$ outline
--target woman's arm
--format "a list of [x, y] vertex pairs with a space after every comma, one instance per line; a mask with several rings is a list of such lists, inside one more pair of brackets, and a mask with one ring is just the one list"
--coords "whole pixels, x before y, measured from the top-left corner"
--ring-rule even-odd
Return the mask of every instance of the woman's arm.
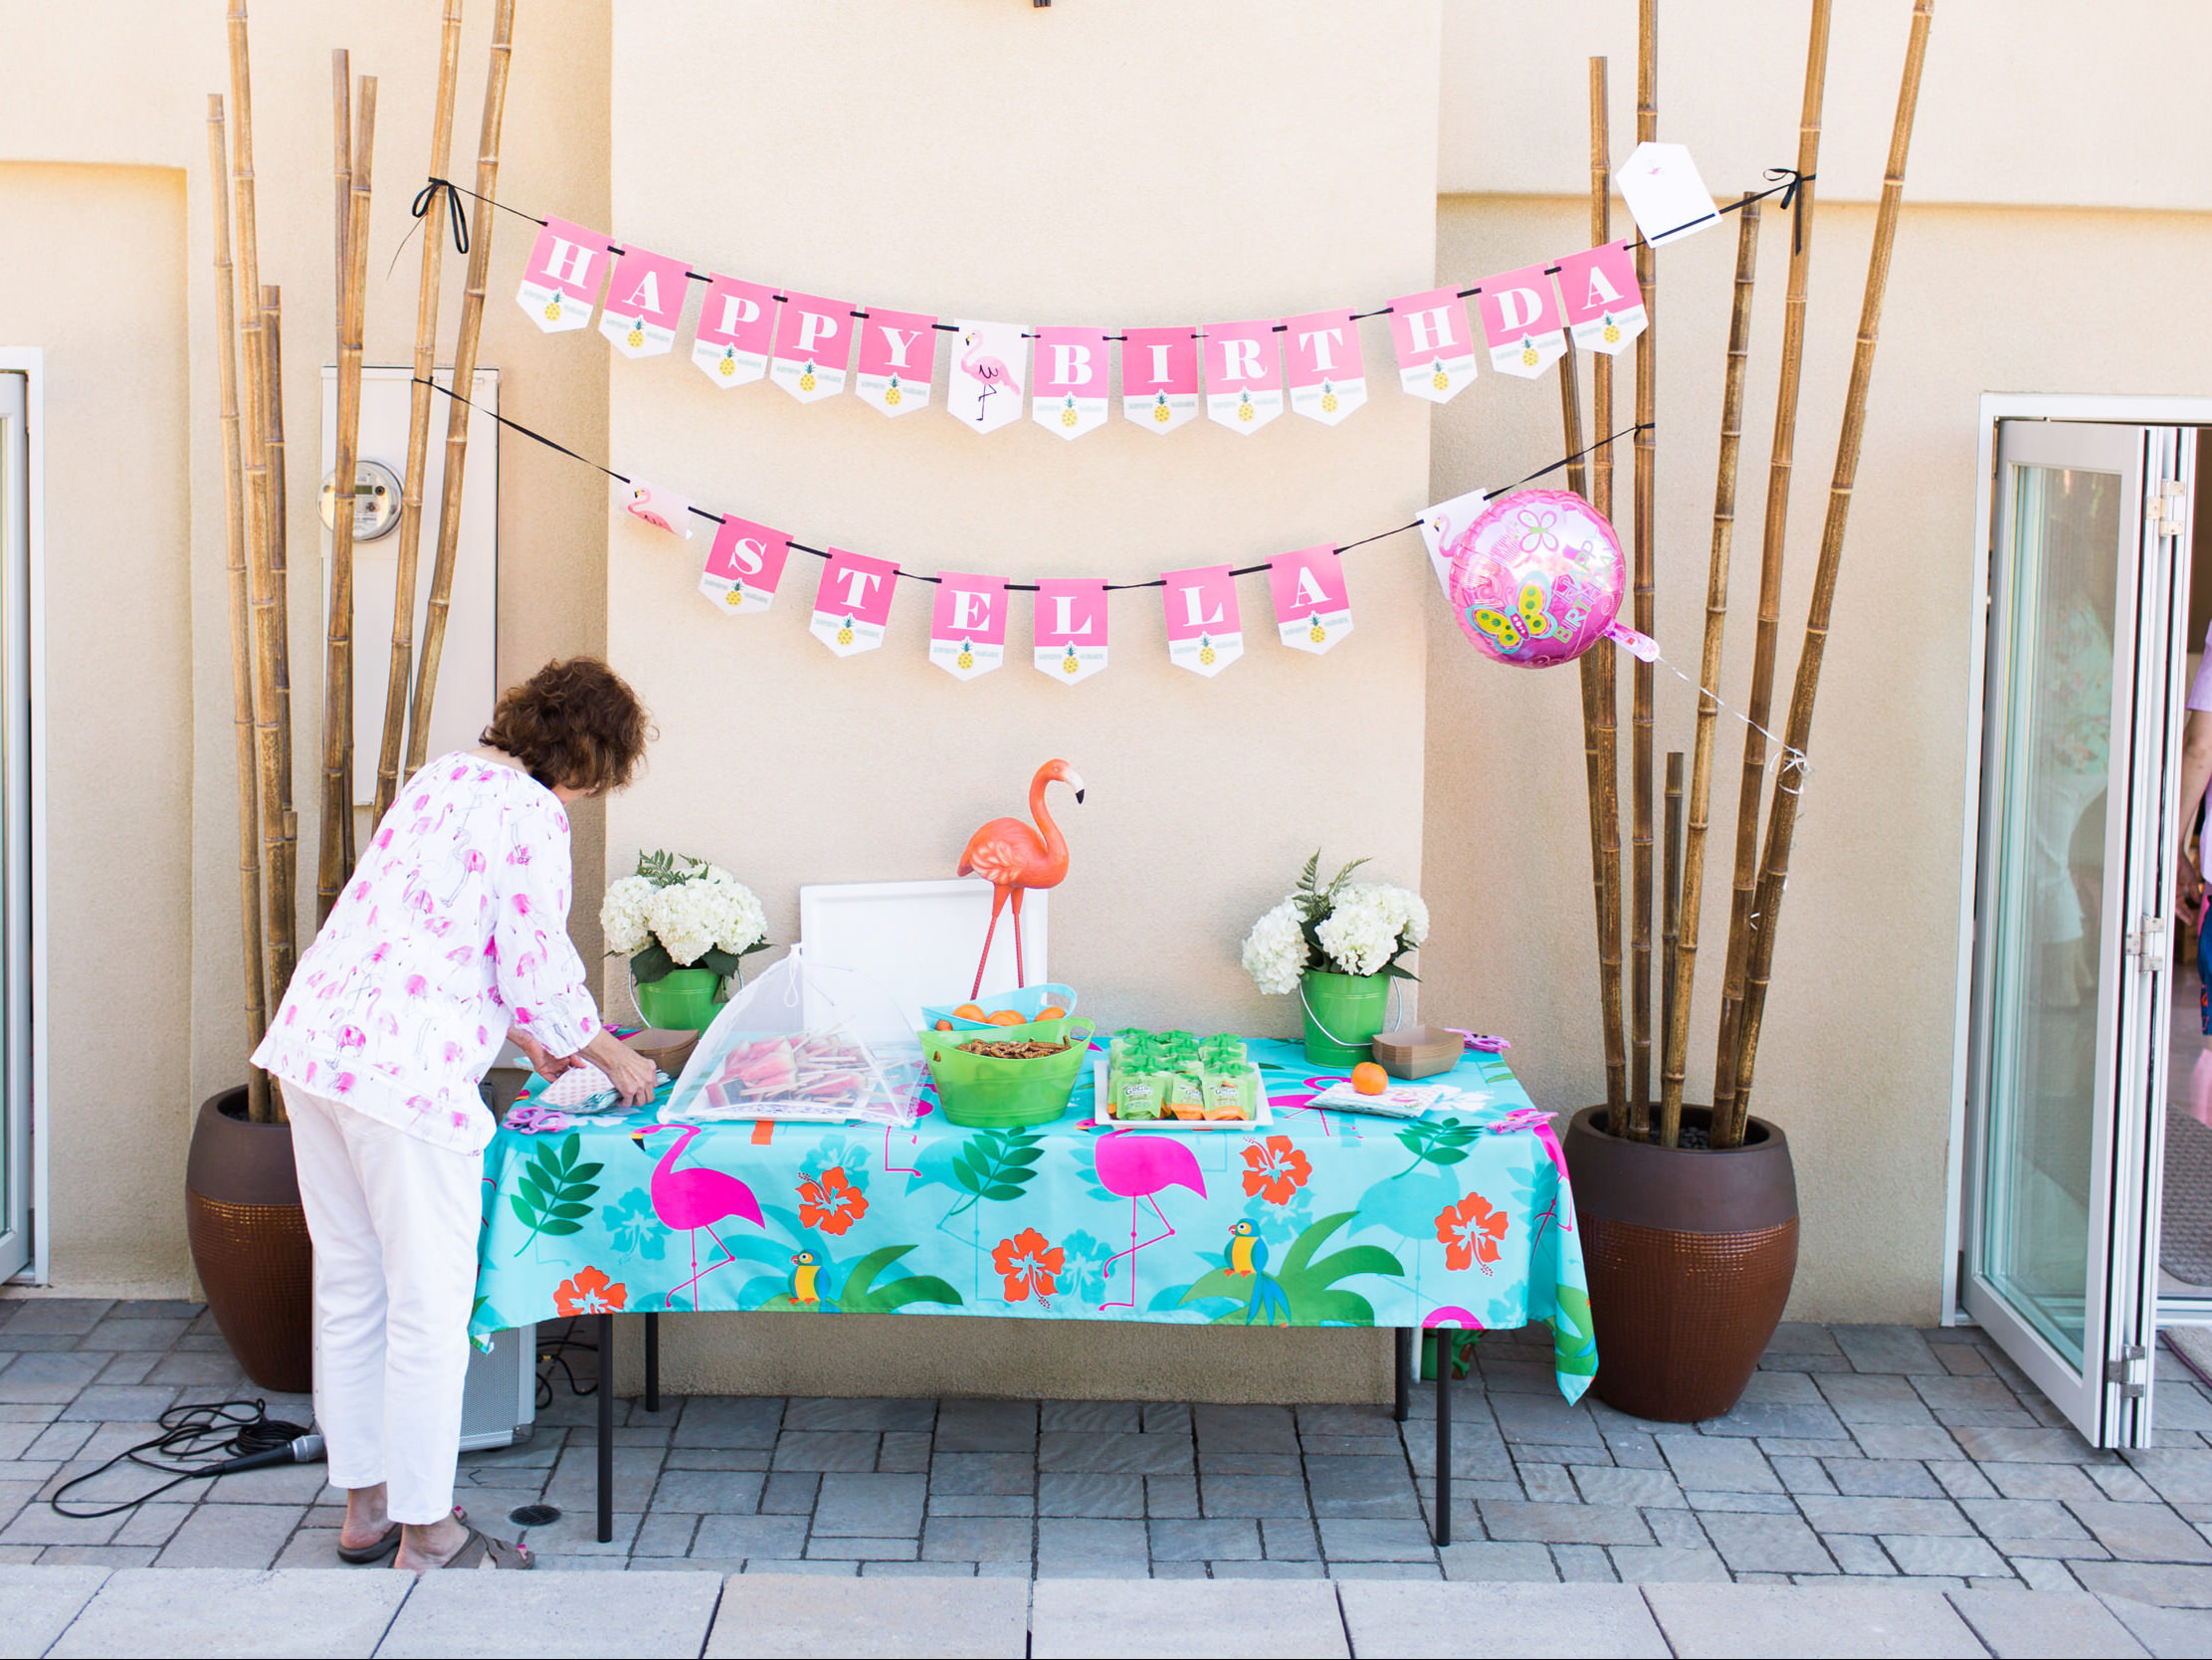
[[2212, 710], [2189, 709], [2186, 713], [2183, 740], [2180, 792], [2178, 807], [2177, 900], [2184, 915], [2193, 923], [2204, 884], [2196, 865], [2186, 853], [2188, 839], [2212, 774]]

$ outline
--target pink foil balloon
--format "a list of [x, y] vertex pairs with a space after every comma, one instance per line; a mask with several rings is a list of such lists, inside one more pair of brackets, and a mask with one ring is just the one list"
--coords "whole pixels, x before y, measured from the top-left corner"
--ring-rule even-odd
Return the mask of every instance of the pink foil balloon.
[[1496, 501], [1447, 543], [1449, 589], [1459, 625], [1475, 646], [1501, 663], [1537, 669], [1573, 660], [1605, 636], [1618, 614], [1627, 581], [1624, 556], [1611, 526], [1587, 502], [1570, 492], [1529, 489]]

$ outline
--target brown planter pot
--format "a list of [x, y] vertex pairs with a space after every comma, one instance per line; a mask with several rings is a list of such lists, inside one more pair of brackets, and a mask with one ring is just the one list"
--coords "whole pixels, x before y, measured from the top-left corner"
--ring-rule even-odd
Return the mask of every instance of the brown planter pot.
[[207, 1099], [198, 1112], [188, 1159], [186, 1197], [188, 1234], [196, 1268], [220, 1330], [247, 1375], [259, 1386], [275, 1392], [307, 1393], [312, 1387], [312, 1254], [297, 1182], [290, 1125], [256, 1125], [246, 1119], [246, 1091], [242, 1086]]
[[[1777, 1127], [1753, 1117], [1742, 1147], [1720, 1151], [1674, 1148], [1616, 1139], [1602, 1130], [1602, 1108], [1576, 1113], [1564, 1141], [1584, 1254], [1600, 1365], [1592, 1390], [1603, 1402], [1637, 1418], [1690, 1423], [1723, 1414], [1737, 1402], [1780, 1320], [1794, 1275], [1798, 1236], [1797, 1196], [1787, 1140]], [[1684, 1107], [1684, 1126], [1708, 1126], [1710, 1109]]]

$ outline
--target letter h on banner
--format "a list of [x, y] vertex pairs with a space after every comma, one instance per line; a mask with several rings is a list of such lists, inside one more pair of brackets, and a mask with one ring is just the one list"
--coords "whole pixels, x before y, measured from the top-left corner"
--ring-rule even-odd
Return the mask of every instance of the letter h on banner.
[[519, 305], [543, 332], [557, 332], [586, 328], [609, 265], [608, 244], [604, 235], [555, 217], [546, 221], [535, 242], [516, 297]]

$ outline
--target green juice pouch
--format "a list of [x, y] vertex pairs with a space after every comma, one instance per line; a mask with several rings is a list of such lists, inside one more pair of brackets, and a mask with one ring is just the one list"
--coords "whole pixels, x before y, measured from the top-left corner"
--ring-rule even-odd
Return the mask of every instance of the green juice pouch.
[[1118, 1119], [1132, 1121], [1151, 1121], [1159, 1116], [1159, 1096], [1155, 1076], [1149, 1072], [1139, 1072], [1124, 1068], [1113, 1068], [1112, 1072], [1111, 1101], [1113, 1116]]

